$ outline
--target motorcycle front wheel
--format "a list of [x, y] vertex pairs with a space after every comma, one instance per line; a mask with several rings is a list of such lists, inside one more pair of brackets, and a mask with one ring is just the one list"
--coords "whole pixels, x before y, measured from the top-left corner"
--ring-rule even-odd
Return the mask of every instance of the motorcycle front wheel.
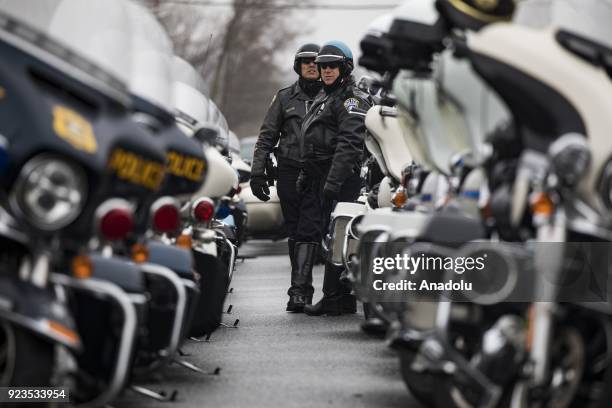
[[5, 321], [0, 321], [0, 387], [50, 387], [54, 370], [55, 352], [55, 347], [53, 343], [49, 342], [29, 331]]
[[433, 402], [434, 386], [434, 376], [427, 372], [417, 372], [413, 370], [412, 365], [416, 355], [413, 351], [404, 350], [399, 352], [401, 374], [404, 382], [411, 394], [420, 402], [426, 406], [432, 406]]

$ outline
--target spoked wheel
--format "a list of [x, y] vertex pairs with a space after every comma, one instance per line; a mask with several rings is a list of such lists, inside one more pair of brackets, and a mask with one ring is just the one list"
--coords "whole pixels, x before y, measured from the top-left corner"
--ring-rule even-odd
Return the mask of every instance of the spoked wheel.
[[11, 386], [26, 386], [30, 387], [43, 386], [50, 386], [54, 368], [55, 348], [53, 344], [38, 337], [26, 330], [5, 321], [0, 321], [0, 386], [6, 387]]
[[426, 372], [416, 372], [412, 367], [412, 366], [416, 353], [411, 351], [399, 351], [401, 373], [405, 384], [413, 396], [420, 402], [426, 406], [432, 406], [433, 402], [434, 384], [434, 376]]
[[552, 349], [551, 376], [549, 406], [561, 408], [566, 408], [570, 407], [575, 399], [584, 374], [586, 354], [584, 341], [579, 331], [575, 328], [565, 327], [554, 340]]

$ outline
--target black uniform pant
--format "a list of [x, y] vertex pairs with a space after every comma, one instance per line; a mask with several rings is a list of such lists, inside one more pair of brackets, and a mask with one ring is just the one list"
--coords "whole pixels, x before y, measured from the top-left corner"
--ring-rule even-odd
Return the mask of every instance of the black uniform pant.
[[301, 168], [300, 163], [289, 160], [284, 160], [281, 158], [278, 162], [278, 172], [277, 191], [279, 198], [283, 216], [289, 239], [295, 239], [297, 231], [300, 214], [300, 197], [296, 190], [296, 184]]
[[[296, 237], [296, 242], [313, 242], [320, 243], [329, 228], [330, 217], [336, 203], [327, 201], [323, 198], [323, 191], [329, 170], [331, 166], [331, 161], [324, 162], [306, 162], [305, 169], [308, 181], [306, 190], [301, 198], [300, 213]], [[355, 173], [346, 179], [341, 188], [338, 201], [354, 201], [358, 198], [361, 187], [361, 179], [359, 174]]]

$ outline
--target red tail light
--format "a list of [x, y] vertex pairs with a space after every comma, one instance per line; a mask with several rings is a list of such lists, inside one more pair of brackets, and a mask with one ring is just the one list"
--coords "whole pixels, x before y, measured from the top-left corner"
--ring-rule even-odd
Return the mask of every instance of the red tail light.
[[176, 200], [170, 197], [162, 197], [153, 204], [151, 210], [152, 226], [155, 231], [159, 233], [169, 233], [176, 232], [180, 226], [180, 209]]
[[98, 231], [103, 238], [110, 241], [124, 240], [131, 231], [134, 225], [133, 213], [131, 205], [126, 201], [122, 199], [111, 199], [100, 205], [96, 212], [96, 217], [98, 225]]
[[204, 197], [195, 201], [192, 205], [192, 215], [193, 219], [197, 222], [206, 223], [212, 220], [215, 212], [215, 208], [214, 204], [211, 199]]

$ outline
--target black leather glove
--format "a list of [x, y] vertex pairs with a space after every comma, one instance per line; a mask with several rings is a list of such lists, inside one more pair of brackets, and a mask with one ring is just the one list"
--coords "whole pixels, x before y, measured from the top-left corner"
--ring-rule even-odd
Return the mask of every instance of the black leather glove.
[[301, 171], [300, 171], [299, 175], [296, 181], [296, 191], [299, 195], [303, 195], [306, 191], [308, 182], [306, 174], [303, 170]]
[[263, 176], [256, 176], [251, 178], [250, 183], [251, 190], [254, 196], [260, 200], [265, 202], [270, 199], [270, 192], [266, 178]]

